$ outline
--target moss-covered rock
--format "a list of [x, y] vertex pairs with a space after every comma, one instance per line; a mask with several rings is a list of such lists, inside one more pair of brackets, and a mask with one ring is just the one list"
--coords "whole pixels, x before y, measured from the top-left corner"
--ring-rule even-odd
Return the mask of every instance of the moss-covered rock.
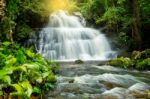
[[131, 59], [140, 59], [141, 57], [141, 52], [139, 51], [133, 51], [131, 57]]
[[125, 58], [123, 57], [119, 57], [121, 58], [116, 58], [109, 61], [108, 64], [114, 66], [122, 67], [125, 68], [132, 67], [134, 65], [132, 60], [131, 59], [126, 57]]
[[141, 52], [141, 59], [143, 59], [150, 58], [150, 49], [147, 49]]
[[75, 64], [83, 64], [84, 62], [83, 61], [79, 59], [80, 60], [75, 60]]
[[131, 57], [131, 58], [135, 60], [138, 59], [143, 59], [150, 58], [150, 49], [146, 49], [146, 50], [139, 52], [141, 51], [133, 51]]
[[121, 67], [126, 68], [133, 68], [141, 70], [150, 70], [150, 49], [147, 49], [143, 51], [133, 51], [131, 55], [131, 58], [123, 57], [113, 59], [108, 62], [109, 65]]

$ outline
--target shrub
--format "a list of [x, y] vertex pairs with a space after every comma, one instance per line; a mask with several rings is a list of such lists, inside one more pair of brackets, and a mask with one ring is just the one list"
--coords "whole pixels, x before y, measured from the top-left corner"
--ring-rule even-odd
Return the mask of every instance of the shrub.
[[136, 63], [136, 68], [142, 70], [146, 69], [150, 69], [150, 58], [149, 58], [142, 60], [138, 60]]
[[57, 71], [55, 69], [57, 64], [54, 62], [46, 60], [40, 55], [33, 52], [32, 49], [33, 48], [27, 49], [26, 49], [16, 44], [16, 45], [9, 42], [5, 42], [0, 45], [0, 87], [0, 91], [1, 95], [7, 94], [13, 96], [18, 96], [24, 99], [29, 99], [32, 94], [42, 95], [43, 93], [53, 88], [56, 81], [56, 78], [53, 72], [53, 71]]
[[122, 57], [119, 57], [121, 58], [116, 58], [109, 61], [108, 64], [111, 65], [125, 68], [133, 67], [133, 65], [134, 65], [132, 60], [129, 58], [124, 57], [126, 58]]
[[150, 58], [150, 49], [146, 49], [146, 50], [139, 52], [141, 51], [133, 51], [131, 57], [133, 59], [143, 59]]

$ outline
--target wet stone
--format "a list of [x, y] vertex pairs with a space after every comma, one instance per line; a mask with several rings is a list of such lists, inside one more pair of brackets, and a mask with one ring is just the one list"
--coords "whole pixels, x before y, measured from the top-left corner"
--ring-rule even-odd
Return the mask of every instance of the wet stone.
[[[133, 71], [125, 70], [118, 68], [110, 66], [107, 66], [105, 65], [101, 67], [88, 64], [83, 63], [85, 64], [75, 65], [71, 65], [69, 68], [69, 65], [64, 65], [64, 67], [62, 66], [61, 72], [57, 75], [57, 79], [56, 88], [52, 91], [50, 91], [47, 95], [47, 99], [148, 99], [148, 92], [150, 89], [150, 83], [145, 82], [145, 81], [149, 81], [149, 77], [150, 77], [149, 73], [146, 74], [146, 72], [143, 73], [139, 71]], [[142, 77], [144, 77], [144, 80], [140, 79], [138, 79]]]

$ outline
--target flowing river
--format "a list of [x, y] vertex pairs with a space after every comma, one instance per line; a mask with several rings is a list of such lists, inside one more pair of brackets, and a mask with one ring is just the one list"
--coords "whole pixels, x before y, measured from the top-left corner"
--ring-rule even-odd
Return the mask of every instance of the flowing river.
[[71, 63], [67, 64], [62, 64], [61, 69], [58, 74], [57, 77], [58, 80], [56, 86], [55, 90], [52, 91], [47, 94], [47, 99], [149, 99], [150, 97], [150, 92], [149, 94], [150, 86], [150, 71], [127, 70], [106, 65], [98, 66], [98, 62], [90, 62], [78, 65], [80, 64], [75, 64]]

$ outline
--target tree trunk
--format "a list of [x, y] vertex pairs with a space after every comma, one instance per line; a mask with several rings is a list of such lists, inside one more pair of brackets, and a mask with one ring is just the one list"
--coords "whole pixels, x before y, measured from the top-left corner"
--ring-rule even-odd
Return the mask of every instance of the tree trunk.
[[142, 40], [140, 33], [141, 31], [140, 32], [141, 28], [140, 18], [139, 7], [138, 0], [132, 0], [132, 5], [133, 11], [132, 9], [133, 13], [133, 18], [134, 22], [133, 20], [132, 31], [132, 36], [133, 40], [135, 43], [135, 48], [141, 49], [139, 48], [141, 48]]
[[0, 0], [0, 21], [4, 16], [4, 12], [5, 4], [4, 0]]

